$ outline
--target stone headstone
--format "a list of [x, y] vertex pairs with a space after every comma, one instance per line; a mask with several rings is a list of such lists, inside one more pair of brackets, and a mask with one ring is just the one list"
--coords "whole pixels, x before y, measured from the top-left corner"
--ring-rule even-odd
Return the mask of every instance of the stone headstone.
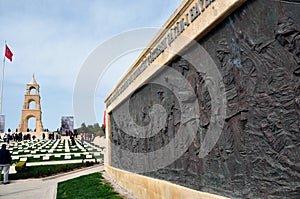
[[43, 160], [50, 160], [50, 156], [43, 156]]
[[91, 155], [86, 155], [86, 159], [90, 159], [94, 156]]

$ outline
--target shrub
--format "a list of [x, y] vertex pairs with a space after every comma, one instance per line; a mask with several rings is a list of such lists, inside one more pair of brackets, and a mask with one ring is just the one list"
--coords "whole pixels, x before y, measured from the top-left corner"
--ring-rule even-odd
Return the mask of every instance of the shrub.
[[18, 172], [25, 172], [27, 170], [26, 165], [26, 161], [21, 161], [17, 163], [15, 167], [15, 170]]

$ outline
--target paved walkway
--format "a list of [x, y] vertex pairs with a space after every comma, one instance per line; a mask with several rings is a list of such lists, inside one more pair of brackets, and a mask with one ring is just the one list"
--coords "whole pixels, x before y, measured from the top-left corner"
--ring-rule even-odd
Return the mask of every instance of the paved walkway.
[[1, 181], [0, 188], [0, 198], [7, 199], [56, 199], [57, 188], [57, 184], [60, 182], [75, 178], [80, 176], [89, 174], [105, 170], [103, 166], [96, 165], [92, 167], [82, 169], [66, 173], [39, 179], [16, 180], [12, 180], [10, 184], [4, 185]]

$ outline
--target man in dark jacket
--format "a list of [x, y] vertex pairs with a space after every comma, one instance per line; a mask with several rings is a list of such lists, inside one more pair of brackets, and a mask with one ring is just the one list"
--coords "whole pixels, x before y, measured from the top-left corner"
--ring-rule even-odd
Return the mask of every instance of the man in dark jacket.
[[4, 173], [3, 184], [9, 184], [8, 178], [9, 170], [12, 158], [11, 159], [11, 155], [10, 153], [6, 148], [6, 144], [2, 144], [2, 146], [0, 150], [0, 174], [2, 173], [2, 169]]

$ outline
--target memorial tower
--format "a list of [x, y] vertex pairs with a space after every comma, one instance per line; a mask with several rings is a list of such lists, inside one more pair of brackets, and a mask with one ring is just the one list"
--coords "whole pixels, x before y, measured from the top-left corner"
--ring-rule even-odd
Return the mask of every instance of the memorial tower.
[[[28, 85], [27, 83], [26, 90], [22, 112], [22, 115], [20, 123], [18, 129], [19, 132], [26, 132], [28, 128], [28, 120], [32, 117], [36, 119], [36, 132], [41, 132], [43, 131], [42, 118], [42, 114], [40, 102], [41, 96], [40, 98], [39, 91], [39, 86], [36, 81], [33, 74], [32, 79]], [[35, 103], [35, 107], [30, 107], [31, 103]]]

